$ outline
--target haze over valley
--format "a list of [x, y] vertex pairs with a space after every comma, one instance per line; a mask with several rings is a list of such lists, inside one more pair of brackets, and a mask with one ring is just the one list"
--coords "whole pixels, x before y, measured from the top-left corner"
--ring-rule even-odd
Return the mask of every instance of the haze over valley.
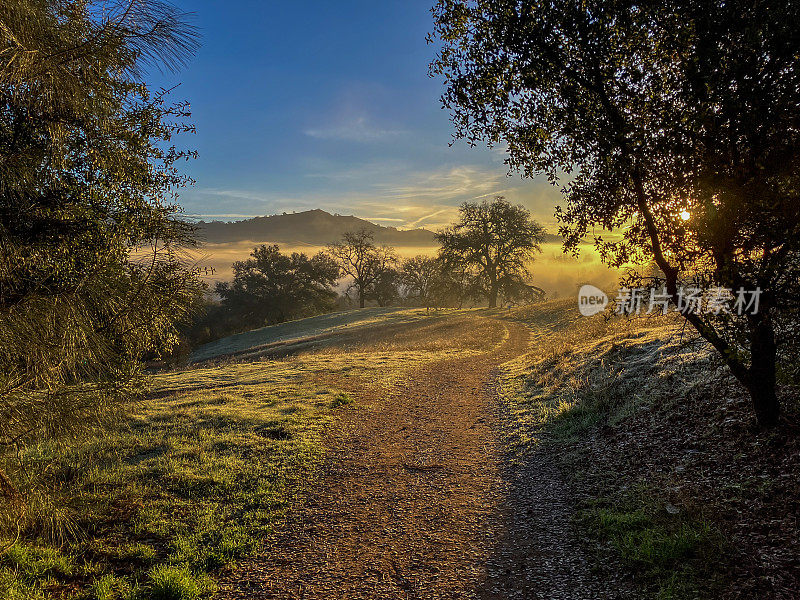
[[[374, 234], [375, 243], [393, 246], [401, 258], [409, 258], [418, 255], [434, 256], [438, 250], [433, 231], [425, 229], [401, 229], [381, 225], [350, 215], [334, 215], [320, 209], [315, 209], [234, 221], [200, 221], [195, 224], [202, 245], [194, 255], [200, 266], [214, 266], [214, 274], [203, 278], [210, 282], [229, 281], [232, 277], [232, 262], [247, 259], [255, 246], [262, 244], [278, 244], [283, 253], [302, 252], [310, 255], [325, 249], [328, 244], [338, 241], [345, 232], [366, 229]], [[562, 237], [552, 233], [545, 233], [541, 252], [530, 267], [533, 274], [532, 283], [545, 290], [550, 297], [574, 296], [579, 286], [585, 283], [591, 283], [603, 289], [615, 288], [619, 273], [602, 264], [592, 244], [583, 244], [578, 259], [562, 252]]]

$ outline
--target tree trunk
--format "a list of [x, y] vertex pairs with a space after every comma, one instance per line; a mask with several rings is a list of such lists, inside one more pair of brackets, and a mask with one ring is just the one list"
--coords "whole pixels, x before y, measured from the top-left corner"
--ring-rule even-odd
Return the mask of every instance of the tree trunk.
[[[776, 391], [776, 346], [773, 326], [768, 314], [763, 312], [751, 316], [749, 326], [751, 358], [749, 369], [735, 354], [734, 350], [699, 314], [687, 312], [683, 315], [706, 340], [710, 342], [721, 355], [735, 377], [743, 384], [750, 394], [757, 420], [762, 427], [772, 427], [778, 423], [780, 412]], [[677, 307], [679, 303], [677, 284], [677, 269], [670, 265], [662, 250], [655, 221], [647, 203], [647, 199], [640, 174], [634, 172], [633, 178], [639, 209], [645, 220], [646, 228], [651, 241], [655, 261], [665, 275], [667, 290]]]
[[359, 308], [364, 308], [365, 306], [365, 297], [364, 293], [360, 289], [359, 294]]
[[10, 501], [20, 500], [20, 496], [18, 491], [11, 481], [6, 475], [2, 469], [0, 469], [0, 497]]
[[499, 288], [498, 284], [493, 282], [490, 287], [489, 294], [489, 308], [497, 308], [497, 303]]
[[772, 323], [765, 317], [752, 325], [751, 330], [751, 364], [748, 375], [747, 388], [750, 394], [755, 412], [759, 425], [766, 427], [775, 426], [778, 422], [780, 410], [776, 392], [776, 357], [777, 351]]

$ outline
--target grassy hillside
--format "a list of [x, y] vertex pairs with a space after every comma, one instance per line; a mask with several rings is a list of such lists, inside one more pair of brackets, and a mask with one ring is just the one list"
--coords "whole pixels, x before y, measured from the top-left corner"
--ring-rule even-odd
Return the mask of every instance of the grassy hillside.
[[[340, 336], [320, 350], [277, 360], [243, 360], [156, 375], [150, 397], [124, 410], [114, 426], [79, 440], [66, 439], [27, 447], [18, 457], [12, 450], [0, 455], [0, 464], [25, 496], [13, 512], [6, 505], [4, 529], [20, 533], [0, 559], [0, 598], [23, 600], [58, 598], [149, 600], [189, 600], [210, 595], [215, 587], [213, 575], [262, 548], [287, 510], [296, 504], [314, 480], [315, 469], [324, 453], [322, 434], [336, 422], [337, 414], [384, 391], [418, 365], [444, 357], [466, 355], [500, 342], [498, 330], [461, 313], [426, 317], [424, 311], [367, 311], [358, 315], [338, 315], [339, 322], [327, 321], [324, 330], [340, 329]], [[258, 342], [306, 334], [322, 327], [319, 318], [285, 325], [271, 336], [259, 331]]]
[[[508, 365], [501, 382], [512, 425], [508, 439], [518, 459], [542, 445], [560, 461], [564, 473], [568, 475], [578, 511], [578, 529], [593, 553], [598, 567], [612, 578], [611, 567], [621, 563], [646, 598], [791, 598], [800, 586], [800, 532], [796, 518], [797, 499], [800, 495], [800, 444], [792, 425], [770, 433], [756, 431], [748, 398], [709, 348], [675, 316], [633, 319], [578, 316], [574, 301], [556, 301], [515, 312], [511, 317], [531, 326], [535, 336], [529, 353]], [[797, 422], [798, 406], [789, 389], [784, 391], [789, 421]]]
[[380, 308], [376, 307], [331, 313], [265, 327], [231, 336], [203, 345], [193, 352], [189, 358], [189, 362], [198, 362], [227, 356], [250, 357], [267, 354], [290, 353], [329, 343], [341, 344], [343, 335], [356, 333], [363, 328], [402, 326], [431, 316], [423, 309], [403, 309], [394, 307]]
[[[235, 336], [198, 350], [196, 366], [155, 376], [149, 397], [124, 409], [113, 426], [78, 440], [66, 439], [29, 446], [19, 454], [6, 447], [0, 463], [24, 495], [24, 503], [5, 507], [4, 530], [15, 532], [0, 559], [0, 597], [18, 600], [59, 598], [153, 600], [171, 598], [182, 600], [210, 596], [216, 575], [263, 547], [285, 514], [301, 501], [324, 454], [325, 436], [335, 434], [338, 415], [383, 396], [426, 361], [473, 355], [502, 343], [504, 332], [493, 319], [508, 319], [528, 326], [533, 336], [528, 352], [505, 365], [499, 382], [508, 423], [505, 439], [513, 463], [542, 450], [563, 469], [574, 499], [577, 531], [592, 556], [599, 576], [628, 579], [642, 598], [790, 598], [799, 587], [797, 500], [799, 496], [800, 448], [796, 432], [786, 427], [767, 434], [753, 429], [749, 402], [712, 353], [673, 317], [634, 320], [579, 317], [573, 300], [558, 300], [515, 310], [442, 311], [370, 309], [308, 319]], [[796, 423], [798, 403], [787, 398], [786, 413]]]

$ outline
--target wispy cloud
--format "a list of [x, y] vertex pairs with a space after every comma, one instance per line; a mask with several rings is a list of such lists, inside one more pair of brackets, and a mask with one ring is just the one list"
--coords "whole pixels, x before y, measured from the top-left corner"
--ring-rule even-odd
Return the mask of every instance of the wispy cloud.
[[447, 214], [448, 215], [452, 215], [455, 211], [453, 208], [450, 207], [441, 209], [429, 214], [424, 215], [406, 225], [410, 228], [417, 228], [423, 226], [427, 223], [433, 222], [432, 220], [437, 217]]
[[222, 214], [200, 213], [182, 213], [181, 216], [188, 219], [194, 220], [207, 219], [211, 218], [212, 219], [232, 220], [247, 219], [261, 215], [255, 214], [240, 214], [228, 213]]
[[415, 171], [392, 164], [390, 168], [381, 167], [373, 173], [368, 162], [361, 168], [354, 168], [347, 177], [337, 179], [335, 171], [322, 170], [317, 177], [324, 178], [330, 171], [332, 185], [323, 191], [317, 190], [298, 195], [286, 195], [242, 189], [202, 188], [193, 190], [192, 212], [204, 218], [236, 218], [318, 208], [334, 213], [351, 214], [379, 223], [388, 224], [402, 229], [423, 227], [435, 230], [450, 223], [457, 217], [458, 207], [463, 201], [474, 201], [499, 195], [505, 195], [510, 201], [528, 206], [540, 220], [549, 225], [553, 207], [557, 200], [557, 192], [543, 182], [524, 181], [507, 177], [498, 169], [472, 165], [451, 166], [427, 171]]
[[406, 131], [399, 129], [392, 129], [380, 126], [365, 116], [351, 118], [325, 127], [305, 129], [304, 133], [313, 138], [325, 140], [336, 140], [363, 143], [376, 142], [404, 135]]
[[386, 196], [399, 200], [417, 201], [424, 200], [435, 202], [446, 202], [470, 200], [501, 194], [505, 191], [501, 184], [503, 176], [491, 170], [467, 166], [460, 166], [447, 169], [443, 169], [427, 172], [409, 174], [405, 181], [401, 183], [380, 183], [375, 186]]

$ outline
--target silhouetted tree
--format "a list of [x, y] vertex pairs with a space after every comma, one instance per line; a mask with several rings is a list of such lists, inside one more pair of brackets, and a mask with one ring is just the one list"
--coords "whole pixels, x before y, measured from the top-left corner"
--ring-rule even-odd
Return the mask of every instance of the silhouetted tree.
[[225, 282], [217, 284], [216, 290], [220, 297], [222, 305], [232, 320], [237, 323], [239, 329], [259, 327], [331, 311], [335, 304], [336, 294], [333, 288], [338, 278], [338, 266], [332, 258], [321, 252], [310, 258], [303, 253], [282, 254], [277, 245], [262, 245], [253, 249], [250, 259], [235, 262], [233, 266], [234, 280], [230, 283]]
[[391, 247], [383, 246], [376, 246], [372, 232], [364, 229], [356, 232], [348, 232], [344, 234], [342, 240], [329, 245], [327, 251], [338, 263], [341, 277], [350, 277], [352, 282], [349, 286], [356, 291], [360, 308], [364, 308], [367, 297], [371, 289], [387, 271], [394, 268], [398, 261], [396, 254]]
[[[791, 1], [755, 2], [740, 0], [668, 0], [661, 2], [615, 2], [439, 0], [435, 9], [436, 34], [443, 46], [431, 70], [447, 78], [443, 104], [452, 111], [458, 137], [507, 145], [509, 165], [528, 176], [543, 172], [556, 184], [566, 172], [565, 207], [558, 212], [567, 248], [573, 251], [593, 226], [622, 230], [621, 241], [596, 238], [597, 246], [610, 265], [655, 261], [669, 296], [697, 331], [708, 340], [749, 392], [760, 424], [777, 423], [776, 358], [780, 345], [795, 340], [791, 323], [796, 318], [800, 296], [800, 126], [800, 55], [796, 52], [800, 5]], [[761, 292], [759, 311], [739, 316], [692, 313], [680, 296], [681, 282]]]
[[446, 265], [444, 261], [437, 257], [420, 255], [402, 261], [401, 278], [407, 302], [425, 307], [426, 309], [442, 307], [462, 307], [465, 300], [472, 296], [472, 286], [474, 282], [474, 276], [470, 274], [469, 270], [455, 265]]
[[461, 204], [459, 220], [453, 225], [443, 229], [435, 235], [441, 247], [439, 256], [446, 266], [455, 268], [464, 267], [475, 269], [477, 283], [481, 292], [488, 298], [490, 308], [496, 307], [498, 296], [504, 285], [529, 276], [528, 265], [539, 251], [544, 232], [541, 226], [532, 219], [525, 207], [511, 205], [502, 196], [490, 201]]
[[419, 255], [403, 261], [401, 271], [401, 279], [405, 288], [406, 299], [416, 303], [428, 309], [435, 305], [437, 284], [442, 277], [443, 263], [432, 256]]
[[400, 273], [395, 267], [389, 267], [381, 272], [372, 284], [368, 286], [365, 296], [366, 300], [374, 301], [381, 307], [389, 306], [397, 301], [400, 297]]

